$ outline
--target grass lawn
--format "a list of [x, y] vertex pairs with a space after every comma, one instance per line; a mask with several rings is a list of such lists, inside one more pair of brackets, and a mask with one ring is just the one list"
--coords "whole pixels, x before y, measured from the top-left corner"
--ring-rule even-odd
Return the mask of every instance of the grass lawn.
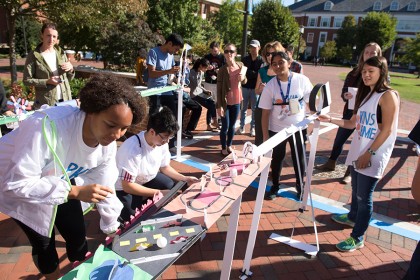
[[[417, 75], [404, 73], [394, 72], [390, 72], [391, 80], [391, 87], [399, 92], [402, 99], [416, 103], [420, 104], [420, 80]], [[344, 80], [347, 74], [346, 73], [339, 74], [340, 79]]]

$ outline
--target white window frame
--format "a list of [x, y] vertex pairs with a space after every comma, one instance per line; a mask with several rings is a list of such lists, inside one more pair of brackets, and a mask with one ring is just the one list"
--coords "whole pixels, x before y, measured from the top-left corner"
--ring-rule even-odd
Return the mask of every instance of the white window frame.
[[[310, 17], [308, 20], [308, 26], [312, 27], [316, 27], [317, 26], [317, 22], [318, 18], [316, 17]], [[313, 21], [314, 24], [313, 25], [311, 24], [313, 19], [314, 23]]]
[[399, 10], [399, 3], [396, 1], [392, 1], [390, 5], [390, 11], [395, 11]]
[[[325, 27], [330, 27], [331, 23], [331, 17], [321, 17], [320, 27]], [[328, 24], [325, 26], [324, 25], [325, 22]]]
[[[341, 28], [343, 23], [344, 19], [340, 17], [336, 18], [334, 18], [334, 27], [336, 27]], [[340, 20], [340, 24], [338, 27], [337, 24], [337, 20]]]
[[376, 2], [375, 1], [373, 5], [373, 9], [374, 11], [378, 11], [382, 10], [382, 3], [381, 1], [377, 1]]
[[306, 42], [309, 43], [313, 43], [314, 35], [314, 33], [309, 33], [307, 34], [307, 38]]
[[411, 1], [408, 6], [407, 9], [407, 11], [415, 11], [416, 9], [416, 1]]
[[324, 10], [326, 10], [331, 11], [334, 4], [330, 1], [328, 1], [324, 3]]

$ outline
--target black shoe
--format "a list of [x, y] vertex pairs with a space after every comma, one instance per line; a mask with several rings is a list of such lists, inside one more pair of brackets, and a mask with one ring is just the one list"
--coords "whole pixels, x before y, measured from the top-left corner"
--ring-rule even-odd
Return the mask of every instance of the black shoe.
[[191, 131], [185, 130], [187, 131], [183, 131], [182, 133], [182, 137], [185, 138], [189, 139], [193, 139], [193, 135]]
[[265, 194], [265, 200], [271, 200], [271, 201], [276, 199], [277, 197], [278, 196], [274, 193], [269, 192]]

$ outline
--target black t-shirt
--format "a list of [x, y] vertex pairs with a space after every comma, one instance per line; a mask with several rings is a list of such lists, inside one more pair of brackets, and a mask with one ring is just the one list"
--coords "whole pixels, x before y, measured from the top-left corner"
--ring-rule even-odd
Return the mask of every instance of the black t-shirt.
[[[223, 54], [219, 54], [215, 56], [214, 56], [210, 53], [204, 56], [204, 58], [208, 60], [209, 60], [210, 64], [211, 65], [215, 68], [211, 70], [207, 70], [205, 73], [205, 82], [215, 84], [217, 83], [217, 74], [215, 70], [221, 68], [225, 63], [225, 59]], [[216, 77], [216, 79], [212, 79], [212, 77]]]
[[419, 120], [408, 136], [411, 140], [412, 140], [418, 145], [420, 145], [420, 120]]

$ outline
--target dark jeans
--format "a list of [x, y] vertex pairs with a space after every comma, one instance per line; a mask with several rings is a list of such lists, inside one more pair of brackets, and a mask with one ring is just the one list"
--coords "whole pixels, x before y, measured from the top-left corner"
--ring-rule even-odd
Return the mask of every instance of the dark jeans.
[[[296, 131], [295, 136], [296, 142], [296, 146], [299, 158], [296, 158], [296, 151], [295, 146], [293, 142], [293, 137], [291, 136], [276, 146], [273, 150], [271, 166], [272, 172], [272, 180], [273, 184], [271, 190], [272, 193], [276, 193], [279, 189], [279, 184], [280, 176], [283, 164], [286, 154], [286, 144], [289, 143], [291, 150], [291, 154], [293, 163], [294, 171], [296, 175], [296, 189], [301, 192], [302, 180], [306, 170], [305, 161], [305, 147], [302, 143], [300, 133]], [[269, 131], [269, 135], [270, 137], [274, 136], [277, 132]], [[299, 174], [298, 163], [299, 161], [300, 168], [300, 177]]]
[[364, 175], [354, 170], [354, 168], [350, 166], [352, 181], [351, 183], [352, 187], [352, 198], [350, 211], [348, 217], [350, 220], [355, 222], [355, 225], [350, 236], [359, 241], [362, 241], [365, 233], [367, 229], [372, 215], [373, 209], [373, 192], [379, 180], [379, 179]]
[[411, 259], [409, 268], [406, 274], [402, 279], [403, 280], [417, 280], [420, 274], [420, 242], [418, 242], [417, 246], [412, 256], [412, 259]]
[[[66, 249], [69, 260], [73, 262], [76, 261], [81, 261], [85, 259], [85, 256], [88, 251], [88, 247], [86, 239], [86, 232], [85, 228], [82, 208], [79, 200], [70, 199], [64, 204], [58, 205], [56, 214], [55, 225], [66, 242]], [[16, 223], [20, 226], [28, 238], [32, 248], [32, 256], [35, 265], [43, 275], [52, 273], [58, 268], [59, 260], [55, 243], [55, 232], [53, 229], [51, 238], [41, 235], [18, 220], [14, 219]]]
[[[347, 129], [339, 127], [337, 131], [330, 157], [330, 159], [336, 161], [342, 152], [344, 144], [351, 135], [353, 133], [354, 129]], [[343, 111], [343, 115], [342, 119], [349, 120], [353, 115], [353, 110], [350, 110], [346, 109]]]
[[216, 106], [214, 100], [210, 98], [204, 98], [200, 96], [196, 96], [192, 99], [195, 101], [199, 103], [199, 104], [207, 109], [206, 120], [207, 125], [210, 125], [213, 118], [216, 118]]
[[234, 105], [227, 105], [227, 107], [224, 113], [224, 117], [221, 118], [222, 122], [222, 125], [220, 133], [220, 138], [222, 149], [226, 149], [227, 145], [228, 147], [232, 145], [233, 139], [235, 132], [235, 124], [239, 114], [240, 110], [240, 104], [236, 104]]
[[186, 129], [188, 131], [192, 131], [196, 129], [199, 119], [201, 115], [202, 109], [201, 105], [197, 102], [190, 98], [185, 99], [184, 97], [183, 102], [183, 115], [185, 111], [185, 109], [188, 109], [192, 111], [189, 122], [188, 123]]
[[[129, 194], [124, 191], [116, 191], [116, 195], [123, 204], [123, 208], [121, 212], [120, 219], [123, 221], [129, 221], [131, 215], [135, 216], [135, 209], [141, 207], [145, 198], [135, 195]], [[174, 181], [165, 174], [159, 172], [154, 179], [144, 184], [143, 186], [154, 189], [161, 190], [168, 190], [174, 188]]]
[[262, 114], [262, 109], [257, 107], [256, 109], [255, 107], [255, 145], [259, 146], [260, 145], [263, 143], [263, 138], [261, 122]]

